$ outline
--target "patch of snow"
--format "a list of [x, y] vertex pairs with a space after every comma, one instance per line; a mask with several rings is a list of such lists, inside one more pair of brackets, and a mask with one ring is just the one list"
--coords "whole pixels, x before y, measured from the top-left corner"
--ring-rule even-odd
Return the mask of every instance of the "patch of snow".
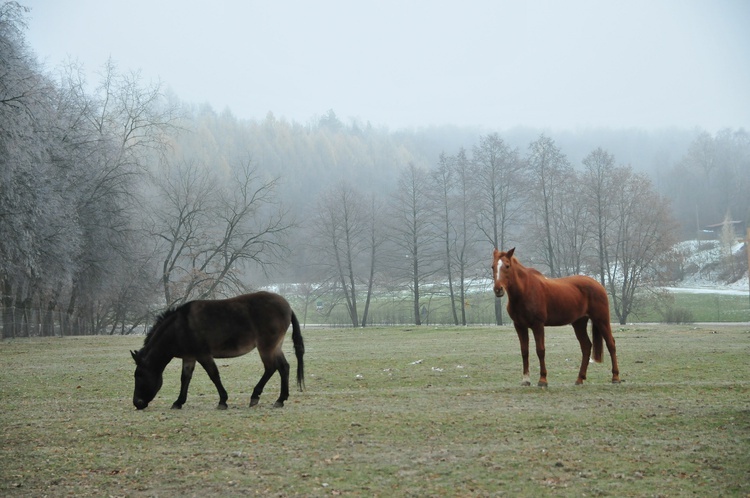
[[664, 290], [675, 293], [705, 294], [737, 295], [746, 295], [750, 292], [747, 288], [743, 290], [725, 289], [714, 287], [663, 287]]
[[[686, 267], [694, 267], [700, 270], [685, 277], [677, 286], [664, 288], [671, 292], [694, 293], [708, 293], [730, 295], [747, 295], [750, 290], [747, 273], [737, 281], [730, 283], [718, 283], [713, 272], [705, 271], [706, 267], [721, 260], [726, 254], [719, 241], [713, 240], [702, 241], [696, 240], [690, 240], [679, 243], [675, 246], [675, 251], [683, 256]], [[738, 242], [732, 245], [731, 252], [736, 255], [744, 250], [744, 243]]]

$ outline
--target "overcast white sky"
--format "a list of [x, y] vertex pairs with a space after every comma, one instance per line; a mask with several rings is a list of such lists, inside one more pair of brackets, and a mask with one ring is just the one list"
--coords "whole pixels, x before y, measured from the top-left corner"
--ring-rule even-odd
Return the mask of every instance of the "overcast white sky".
[[99, 70], [110, 55], [122, 70], [140, 70], [145, 80], [159, 79], [183, 101], [210, 104], [219, 112], [228, 107], [238, 118], [263, 119], [270, 110], [278, 118], [306, 123], [332, 109], [343, 122], [353, 118], [394, 129], [446, 124], [477, 125], [496, 131], [520, 125], [564, 130], [585, 127], [699, 127], [714, 132], [725, 127], [750, 129], [750, 0], [567, 0], [563, 1], [323, 0], [18, 0], [32, 9], [26, 34], [28, 43], [50, 72], [69, 57], [80, 60], [88, 70]]

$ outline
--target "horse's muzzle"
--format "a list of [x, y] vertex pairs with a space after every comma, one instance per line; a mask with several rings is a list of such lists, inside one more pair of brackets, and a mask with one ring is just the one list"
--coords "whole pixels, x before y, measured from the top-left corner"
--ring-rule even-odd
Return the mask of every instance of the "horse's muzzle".
[[148, 402], [146, 402], [142, 399], [138, 398], [134, 398], [133, 401], [134, 406], [139, 410], [145, 409], [148, 405]]
[[503, 297], [505, 293], [504, 288], [499, 286], [495, 286], [494, 288], [494, 292], [497, 297]]

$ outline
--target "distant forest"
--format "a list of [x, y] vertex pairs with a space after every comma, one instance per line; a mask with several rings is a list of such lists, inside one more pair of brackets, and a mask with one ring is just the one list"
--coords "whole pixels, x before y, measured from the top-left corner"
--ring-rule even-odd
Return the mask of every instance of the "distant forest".
[[279, 119], [270, 113], [262, 120], [246, 120], [205, 105], [184, 102], [157, 83], [143, 81], [137, 72], [121, 71], [113, 60], [104, 63], [99, 81], [86, 81], [83, 69], [72, 62], [49, 73], [24, 42], [25, 9], [12, 2], [0, 5], [0, 264], [2, 336], [130, 332], [149, 322], [156, 311], [191, 299], [221, 297], [280, 283], [296, 283], [305, 299], [345, 309], [353, 326], [368, 326], [368, 307], [379, 295], [406, 296], [412, 306], [411, 323], [422, 323], [425, 297], [438, 294], [450, 300], [451, 323], [472, 323], [464, 302], [472, 282], [488, 279], [492, 248], [518, 246], [518, 256], [552, 276], [587, 272], [608, 287], [617, 318], [624, 322], [639, 304], [638, 291], [674, 278], [670, 249], [678, 240], [701, 237], [705, 228], [731, 219], [746, 227], [750, 212], [750, 135], [744, 130], [724, 130], [714, 134], [699, 130], [588, 129], [569, 131], [525, 129], [491, 130], [444, 126], [394, 131], [358, 121], [343, 122], [332, 110], [303, 124]]

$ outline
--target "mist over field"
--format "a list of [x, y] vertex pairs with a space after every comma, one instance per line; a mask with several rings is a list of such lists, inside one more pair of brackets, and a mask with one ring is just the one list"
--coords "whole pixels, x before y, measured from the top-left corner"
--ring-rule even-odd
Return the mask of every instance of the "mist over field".
[[460, 7], [439, 2], [426, 4], [303, 2], [275, 5], [227, 2], [208, 9], [190, 2], [118, 9], [110, 2], [78, 2], [72, 6], [3, 3], [0, 12], [4, 73], [0, 103], [3, 161], [0, 203], [2, 302], [6, 327], [47, 336], [54, 326], [79, 333], [126, 333], [151, 321], [155, 311], [193, 299], [234, 295], [269, 285], [300, 284], [310, 302], [325, 302], [325, 310], [345, 309], [353, 325], [366, 325], [371, 299], [406, 294], [414, 323], [435, 296], [448, 297], [452, 323], [473, 321], [464, 296], [474, 282], [488, 281], [491, 249], [516, 247], [524, 262], [553, 277], [585, 272], [607, 286], [618, 322], [636, 315], [651, 290], [678, 285], [693, 271], [677, 244], [686, 240], [718, 243], [715, 281], [725, 286], [741, 283], [748, 266], [743, 241], [750, 212], [750, 161], [747, 5], [729, 0], [708, 5], [681, 2], [528, 4], [479, 2]]

